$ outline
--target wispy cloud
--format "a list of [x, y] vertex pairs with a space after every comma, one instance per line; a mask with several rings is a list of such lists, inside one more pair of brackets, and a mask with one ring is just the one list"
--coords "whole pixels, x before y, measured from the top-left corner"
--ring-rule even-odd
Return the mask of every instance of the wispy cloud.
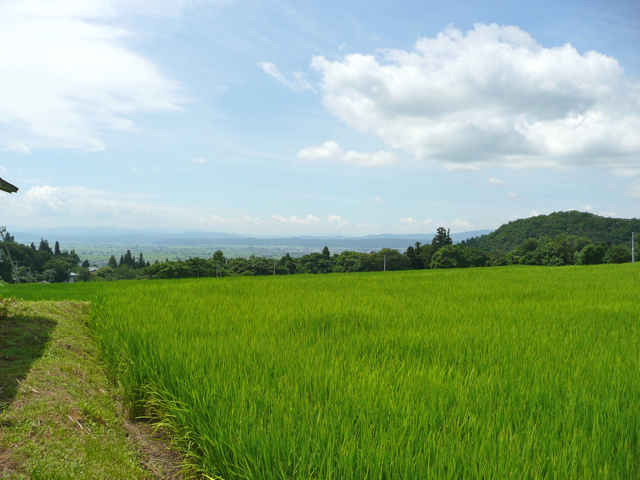
[[192, 163], [203, 164], [207, 162], [207, 160], [201, 157], [197, 157], [199, 158], [192, 158], [188, 160]]
[[283, 223], [298, 224], [303, 225], [318, 224], [321, 222], [320, 218], [314, 216], [310, 214], [304, 217], [300, 218], [296, 216], [292, 216], [287, 218], [273, 214], [270, 219]]
[[268, 62], [261, 62], [256, 64], [265, 71], [270, 76], [288, 88], [296, 92], [301, 92], [305, 90], [310, 90], [314, 92], [316, 91], [306, 77], [305, 73], [297, 71], [289, 74], [290, 78], [288, 78], [280, 72], [278, 68], [275, 64]]
[[21, 142], [17, 142], [19, 143], [14, 143], [8, 144], [3, 147], [4, 150], [18, 152], [26, 154], [30, 154], [31, 150], [23, 143]]
[[[62, 0], [54, 2], [39, 0], [10, 0], [0, 3], [0, 46], [0, 64], [12, 67], [0, 69], [0, 82], [3, 86], [0, 98], [0, 122], [5, 127], [0, 135], [0, 146], [25, 153], [38, 146], [99, 150], [105, 147], [99, 132], [103, 129], [130, 130], [134, 124], [132, 118], [138, 114], [150, 112], [176, 112], [184, 101], [179, 92], [179, 84], [162, 73], [156, 64], [128, 48], [123, 41], [130, 34], [122, 25], [120, 14], [125, 11], [142, 15], [157, 14], [146, 2], [136, 1], [128, 3], [112, 0]], [[183, 1], [161, 1], [166, 10], [181, 10]]]

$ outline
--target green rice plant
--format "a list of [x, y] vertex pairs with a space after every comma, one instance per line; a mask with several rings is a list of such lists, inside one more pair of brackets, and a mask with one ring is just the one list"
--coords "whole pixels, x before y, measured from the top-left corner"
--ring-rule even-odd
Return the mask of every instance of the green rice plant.
[[191, 460], [212, 478], [239, 479], [413, 479], [568, 478], [617, 479], [640, 478], [640, 271], [633, 265], [553, 268], [526, 267], [279, 277], [263, 277], [141, 282], [126, 289], [105, 289], [94, 302], [90, 324], [112, 377], [124, 386], [133, 407], [147, 406], [171, 428]]

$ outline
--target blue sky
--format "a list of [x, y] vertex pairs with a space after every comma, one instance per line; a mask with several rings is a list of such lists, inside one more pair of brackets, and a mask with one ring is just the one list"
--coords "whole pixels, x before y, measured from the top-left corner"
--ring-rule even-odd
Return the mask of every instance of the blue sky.
[[496, 227], [512, 219], [571, 209], [618, 217], [638, 217], [640, 195], [640, 7], [636, 1], [523, 2], [309, 1], [69, 0], [3, 0], [0, 11], [0, 176], [20, 187], [19, 193], [0, 197], [1, 222], [9, 227], [110, 226], [145, 229], [187, 229], [261, 235], [319, 234], [428, 233], [443, 225], [455, 232]]

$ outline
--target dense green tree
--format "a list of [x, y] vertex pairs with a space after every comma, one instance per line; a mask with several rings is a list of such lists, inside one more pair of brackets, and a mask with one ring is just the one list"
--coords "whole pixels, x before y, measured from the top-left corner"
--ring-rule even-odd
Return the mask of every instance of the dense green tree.
[[296, 263], [296, 273], [324, 274], [333, 272], [333, 262], [331, 258], [321, 253], [313, 253], [299, 257]]
[[[116, 272], [117, 266], [115, 268], [109, 265], [99, 269], [96, 273], [97, 278], [102, 278], [107, 281], [117, 280]], [[112, 258], [114, 258], [113, 255]]]
[[[494, 267], [499, 266], [506, 266], [511, 264], [511, 260], [506, 252], [498, 251], [495, 250], [487, 253], [489, 257], [487, 261], [486, 266]], [[469, 248], [475, 248], [474, 246]]]
[[[544, 235], [539, 242], [529, 239], [525, 242], [514, 253], [513, 260], [513, 264], [530, 265], [557, 266], [561, 266], [566, 264], [563, 254], [558, 244], [548, 237]], [[520, 257], [516, 253], [524, 253]], [[535, 250], [532, 246], [537, 243]]]
[[110, 257], [107, 265], [111, 268], [114, 269], [118, 267], [118, 263], [114, 255], [110, 255], [112, 256]]
[[432, 241], [432, 245], [438, 248], [448, 245], [452, 245], [452, 240], [450, 236], [450, 230], [446, 229], [442, 227], [438, 227], [436, 234]]
[[368, 254], [362, 254], [361, 259], [362, 267], [362, 271], [384, 271], [385, 256], [386, 258], [386, 271], [408, 270], [411, 266], [410, 259], [405, 255], [394, 249], [385, 248], [377, 252], [372, 252]]
[[330, 251], [329, 250], [327, 246], [325, 246], [322, 251], [322, 256], [328, 259], [331, 257]]
[[213, 255], [212, 260], [219, 265], [226, 264], [226, 259], [223, 252], [221, 250], [217, 250]]
[[51, 253], [46, 250], [39, 250], [35, 252], [33, 265], [36, 270], [43, 273], [43, 268], [44, 264], [54, 257]]
[[603, 263], [603, 260], [607, 251], [606, 245], [600, 244], [596, 244], [592, 243], [587, 245], [581, 250], [577, 256], [576, 261], [576, 265], [594, 265]]
[[362, 262], [362, 258], [363, 254], [357, 252], [351, 251], [343, 251], [334, 261], [333, 271], [337, 273], [347, 273], [358, 272], [362, 271], [363, 267]]
[[296, 274], [296, 263], [295, 259], [291, 257], [289, 253], [288, 253], [278, 261], [278, 272], [282, 272], [281, 274]]
[[88, 260], [86, 258], [82, 263], [82, 268], [87, 268], [87, 270], [90, 266], [90, 264]]
[[78, 273], [78, 280], [85, 282], [90, 282], [92, 278], [90, 271], [85, 267], [80, 268], [80, 269]]
[[54, 282], [59, 283], [68, 281], [72, 265], [69, 260], [61, 257], [54, 257], [49, 260], [43, 265], [43, 270], [54, 270]]
[[54, 256], [60, 256], [62, 252], [61, 251], [60, 246], [58, 241], [55, 242], [54, 251]]
[[118, 267], [126, 266], [127, 267], [131, 269], [135, 269], [136, 267], [136, 262], [130, 250], [127, 250], [125, 254], [121, 256], [120, 263], [119, 261]]
[[609, 248], [603, 259], [604, 263], [612, 263], [616, 264], [625, 263], [631, 262], [632, 258], [632, 254], [631, 249], [623, 245], [614, 245]]
[[415, 242], [415, 249], [413, 246], [409, 246], [406, 251], [406, 254], [410, 262], [411, 268], [416, 270], [426, 268], [425, 264], [424, 259], [421, 255], [423, 248], [420, 242]]
[[45, 251], [49, 253], [49, 254], [53, 256], [53, 252], [49, 244], [48, 240], [41, 239], [38, 249], [40, 251]]
[[465, 254], [465, 247], [461, 245], [444, 245], [433, 254], [430, 266], [433, 269], [448, 268], [465, 268], [470, 266]]
[[490, 261], [490, 257], [488, 253], [480, 249], [475, 247], [465, 248], [461, 246], [463, 249], [465, 257], [470, 268], [471, 267], [483, 267], [487, 266]]

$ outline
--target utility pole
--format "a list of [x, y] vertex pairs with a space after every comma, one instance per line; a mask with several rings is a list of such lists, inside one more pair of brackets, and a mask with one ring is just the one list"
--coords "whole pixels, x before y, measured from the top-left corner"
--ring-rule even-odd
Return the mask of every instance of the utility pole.
[[12, 261], [15, 277], [15, 282], [20, 285], [20, 281], [18, 271], [18, 267], [19, 261]]
[[635, 263], [635, 233], [637, 232], [632, 232], [632, 263]]
[[276, 260], [274, 260], [274, 269], [273, 267], [274, 276], [276, 276]]
[[386, 255], [387, 254], [383, 255], [383, 271], [386, 272]]

